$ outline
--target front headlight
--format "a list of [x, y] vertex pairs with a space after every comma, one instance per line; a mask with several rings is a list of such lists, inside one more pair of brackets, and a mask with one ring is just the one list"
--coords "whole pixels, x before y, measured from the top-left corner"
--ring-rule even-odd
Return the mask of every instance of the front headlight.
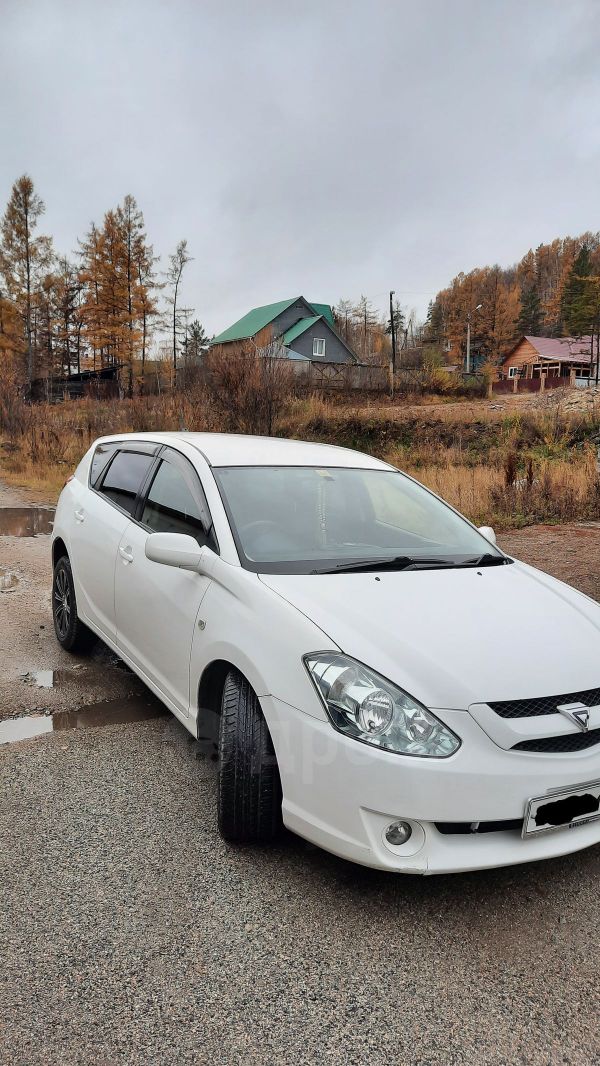
[[414, 756], [443, 758], [453, 754], [460, 746], [460, 739], [428, 710], [405, 692], [372, 670], [345, 655], [333, 653], [316, 653], [304, 657], [305, 664], [335, 728], [351, 737], [389, 751]]

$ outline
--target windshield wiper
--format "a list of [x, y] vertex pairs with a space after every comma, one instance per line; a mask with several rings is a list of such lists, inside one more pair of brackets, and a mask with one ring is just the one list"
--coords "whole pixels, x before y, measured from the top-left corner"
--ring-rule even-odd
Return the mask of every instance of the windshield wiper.
[[472, 567], [485, 566], [493, 566], [504, 565], [512, 561], [506, 557], [489, 553], [484, 553], [484, 554], [473, 560], [468, 561], [460, 565]]
[[391, 570], [401, 571], [414, 567], [428, 567], [441, 568], [454, 567], [455, 563], [446, 559], [425, 557], [414, 558], [407, 556], [396, 556], [386, 558], [368, 559], [338, 564], [332, 568], [316, 569], [312, 570], [311, 574], [330, 574], [342, 572], [363, 572]]
[[504, 565], [512, 561], [506, 557], [489, 553], [485, 553], [481, 556], [462, 561], [445, 558], [423, 556], [419, 557], [401, 556], [359, 560], [352, 562], [338, 564], [333, 567], [312, 570], [310, 574], [330, 574], [344, 572], [400, 571], [410, 569], [416, 569], [473, 568], [481, 566], [493, 566]]

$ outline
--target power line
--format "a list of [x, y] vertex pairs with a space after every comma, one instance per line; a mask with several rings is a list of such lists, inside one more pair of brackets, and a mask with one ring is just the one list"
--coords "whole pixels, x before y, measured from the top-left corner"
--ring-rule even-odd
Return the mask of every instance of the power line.
[[[395, 290], [397, 295], [436, 295], [440, 290], [399, 290]], [[387, 290], [376, 294], [372, 294], [371, 299], [376, 299], [382, 296], [387, 296]]]

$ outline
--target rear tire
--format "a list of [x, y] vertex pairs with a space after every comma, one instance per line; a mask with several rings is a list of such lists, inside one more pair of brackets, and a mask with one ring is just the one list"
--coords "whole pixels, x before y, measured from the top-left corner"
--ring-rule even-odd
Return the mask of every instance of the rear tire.
[[70, 561], [67, 556], [62, 556], [57, 562], [54, 568], [52, 590], [52, 613], [56, 637], [60, 645], [67, 651], [71, 652], [84, 653], [90, 650], [95, 641], [94, 635], [81, 621], [78, 616], [73, 577]]
[[219, 739], [218, 823], [221, 836], [231, 843], [267, 844], [275, 840], [282, 830], [282, 791], [280, 777], [271, 737], [257, 697], [246, 679], [233, 670], [227, 675], [223, 691]]

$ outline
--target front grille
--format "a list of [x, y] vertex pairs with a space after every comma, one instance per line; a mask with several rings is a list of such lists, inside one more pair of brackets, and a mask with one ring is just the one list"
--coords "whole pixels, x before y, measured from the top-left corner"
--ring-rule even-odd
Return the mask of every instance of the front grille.
[[473, 822], [438, 822], [434, 823], [437, 830], [444, 835], [467, 835], [516, 830], [520, 831], [523, 823], [523, 819], [512, 819], [508, 820]]
[[588, 707], [593, 707], [600, 704], [600, 688], [554, 696], [517, 700], [513, 700], [488, 703], [488, 706], [504, 719], [540, 716], [557, 713], [558, 704], [581, 703]]
[[586, 732], [571, 733], [553, 737], [545, 737], [523, 741], [513, 746], [512, 750], [548, 753], [566, 753], [584, 750], [600, 743], [600, 728]]

